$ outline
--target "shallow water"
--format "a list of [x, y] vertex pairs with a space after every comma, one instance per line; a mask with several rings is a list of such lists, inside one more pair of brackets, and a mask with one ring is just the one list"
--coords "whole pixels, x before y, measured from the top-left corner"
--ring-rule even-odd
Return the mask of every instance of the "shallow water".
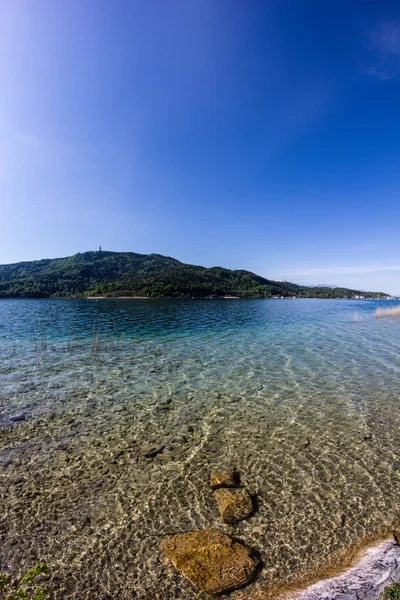
[[[46, 559], [51, 569], [50, 586], [56, 599], [200, 599], [204, 597], [159, 556], [158, 545], [162, 535], [214, 525], [248, 543], [260, 553], [264, 568], [246, 591], [249, 595], [291, 583], [324, 566], [351, 545], [390, 530], [399, 518], [400, 437], [398, 401], [400, 389], [400, 320], [375, 320], [374, 309], [395, 302], [314, 300], [170, 300], [120, 301], [0, 300], [0, 562], [14, 576], [39, 559]], [[221, 524], [208, 480], [210, 469], [223, 465], [236, 465], [258, 508], [252, 518], [232, 526]], [[165, 447], [155, 458], [145, 458], [148, 450]]]

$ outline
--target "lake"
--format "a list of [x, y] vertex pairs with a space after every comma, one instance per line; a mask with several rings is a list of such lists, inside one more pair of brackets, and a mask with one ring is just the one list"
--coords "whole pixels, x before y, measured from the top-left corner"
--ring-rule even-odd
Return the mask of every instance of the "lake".
[[[388, 533], [399, 520], [400, 446], [400, 319], [374, 319], [375, 308], [397, 305], [392, 301], [191, 299], [185, 300], [0, 300], [0, 487], [2, 509], [0, 516], [0, 564], [14, 576], [43, 558], [50, 567], [49, 587], [57, 600], [70, 598], [98, 600], [206, 598], [161, 557], [158, 547], [164, 535], [214, 526], [246, 542], [259, 553], [264, 566], [255, 582], [230, 597], [251, 598], [260, 590], [270, 590], [301, 581], [343, 559], [353, 547]], [[233, 525], [222, 525], [208, 481], [211, 469], [230, 465], [237, 468], [257, 507], [253, 517]]]

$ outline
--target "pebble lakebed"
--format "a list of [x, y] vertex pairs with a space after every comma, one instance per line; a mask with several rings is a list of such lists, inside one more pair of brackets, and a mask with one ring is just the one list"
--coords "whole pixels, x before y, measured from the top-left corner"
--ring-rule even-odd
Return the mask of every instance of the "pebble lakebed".
[[[224, 354], [224, 370], [219, 349], [189, 345], [185, 338], [160, 342], [110, 337], [79, 344], [75, 338], [58, 343], [39, 336], [36, 347], [18, 339], [3, 345], [0, 374], [6, 383], [1, 389], [2, 426], [0, 438], [1, 480], [0, 561], [14, 577], [42, 558], [50, 565], [49, 585], [55, 599], [201, 599], [206, 598], [174, 569], [159, 553], [159, 541], [165, 536], [213, 526], [239, 539], [258, 552], [263, 565], [256, 580], [246, 589], [230, 593], [232, 598], [243, 598], [295, 582], [325, 566], [363, 539], [387, 533], [399, 517], [400, 439], [395, 341], [387, 337], [390, 353], [373, 385], [358, 379], [358, 362], [347, 364], [347, 376], [338, 379], [337, 387], [318, 381], [324, 367], [328, 378], [343, 367], [334, 351], [321, 358], [321, 372], [316, 368], [299, 375], [304, 363], [283, 349], [278, 373], [274, 368], [280, 353], [259, 364], [254, 357], [265, 349], [251, 331], [239, 341], [226, 339], [230, 351], [237, 347], [234, 383], [228, 367], [235, 361]], [[231, 525], [221, 523], [209, 481], [209, 472], [223, 465], [235, 465], [243, 484], [256, 500], [256, 510], [250, 518]], [[362, 325], [348, 322], [346, 328], [359, 327], [359, 344], [372, 344], [369, 322], [364, 340]], [[256, 343], [251, 371], [246, 356], [252, 343]], [[361, 362], [374, 359], [361, 355]]]

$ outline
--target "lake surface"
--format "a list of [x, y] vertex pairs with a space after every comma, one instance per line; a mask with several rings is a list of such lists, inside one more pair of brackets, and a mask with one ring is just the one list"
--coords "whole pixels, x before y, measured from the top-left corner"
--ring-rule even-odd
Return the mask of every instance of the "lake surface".
[[[388, 301], [296, 300], [201, 300], [86, 301], [70, 300], [0, 300], [0, 565], [14, 576], [44, 558], [52, 569], [48, 584], [57, 600], [71, 598], [97, 600], [206, 598], [161, 557], [157, 546], [164, 535], [214, 526], [243, 540], [259, 552], [264, 565], [256, 581], [242, 591], [232, 593], [231, 598], [255, 598], [258, 593], [295, 582], [339, 561], [351, 546], [390, 531], [399, 520], [400, 448], [400, 319], [374, 319], [376, 307], [396, 305]], [[208, 480], [211, 468], [229, 465], [236, 466], [258, 509], [251, 518], [234, 525], [222, 525]], [[147, 452], [163, 448], [162, 452], [148, 459]]]

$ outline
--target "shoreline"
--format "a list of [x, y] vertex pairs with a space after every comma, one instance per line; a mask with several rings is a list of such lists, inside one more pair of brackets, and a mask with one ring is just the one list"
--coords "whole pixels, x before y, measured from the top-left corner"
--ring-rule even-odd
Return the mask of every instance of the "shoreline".
[[118, 296], [114, 297], [100, 296], [87, 296], [87, 297], [83, 299], [92, 300], [147, 300], [152, 298], [148, 296]]
[[361, 598], [365, 600], [377, 600], [385, 588], [392, 583], [400, 581], [400, 546], [391, 538], [381, 539], [355, 552], [349, 564], [340, 568], [335, 575], [328, 576], [303, 587], [298, 585], [292, 586], [280, 592], [277, 597], [280, 600], [357, 600]]
[[388, 301], [393, 302], [399, 300], [396, 298], [373, 298], [337, 297], [329, 298], [313, 296], [271, 296], [267, 297], [255, 296], [240, 296], [223, 295], [219, 296], [82, 296], [78, 297], [72, 296], [0, 296], [0, 301], [26, 301], [31, 300], [35, 301], [40, 300], [71, 300], [75, 301], [80, 300], [119, 300], [123, 299], [158, 300], [221, 300], [226, 299], [253, 300], [287, 300], [336, 301], [357, 301], [361, 302], [372, 301]]
[[283, 587], [254, 590], [251, 585], [233, 594], [234, 600], [377, 600], [381, 600], [381, 594], [386, 587], [395, 582], [400, 582], [400, 547], [391, 537], [385, 536], [370, 542], [366, 545], [348, 549], [347, 562], [343, 553], [343, 560], [339, 559], [325, 569], [314, 571], [314, 575], [300, 577], [298, 581]]

